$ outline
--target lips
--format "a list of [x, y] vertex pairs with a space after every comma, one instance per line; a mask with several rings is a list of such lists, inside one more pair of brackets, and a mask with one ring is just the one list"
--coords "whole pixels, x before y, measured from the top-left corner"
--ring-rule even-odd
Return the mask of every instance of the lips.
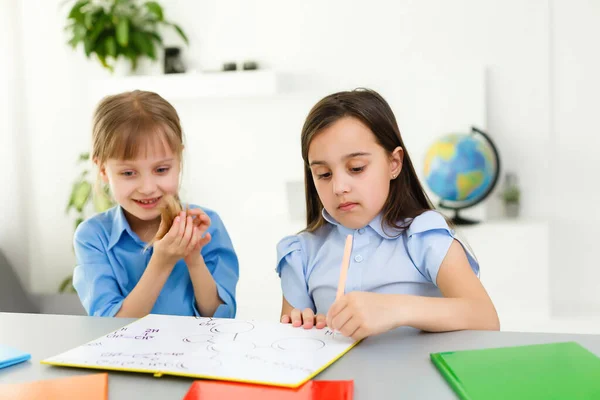
[[358, 203], [348, 202], [344, 202], [346, 203], [342, 203], [337, 207], [342, 211], [349, 211], [353, 209], [357, 204]]

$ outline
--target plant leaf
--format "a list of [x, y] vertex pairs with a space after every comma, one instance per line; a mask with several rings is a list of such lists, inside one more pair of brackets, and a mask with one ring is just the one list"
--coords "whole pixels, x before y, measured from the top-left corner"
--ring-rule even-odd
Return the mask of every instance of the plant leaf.
[[154, 44], [151, 38], [147, 33], [138, 31], [134, 31], [132, 34], [132, 41], [135, 46], [143, 53], [152, 59], [156, 59], [155, 49], [154, 48]]
[[101, 13], [98, 19], [92, 23], [91, 33], [90, 31], [89, 36], [93, 41], [95, 44], [96, 42], [99, 37], [105, 30], [105, 24], [108, 18], [108, 16], [101, 12]]
[[162, 7], [156, 2], [152, 1], [150, 1], [145, 3], [145, 5], [149, 12], [155, 16], [157, 20], [162, 22], [164, 19], [164, 15]]
[[108, 36], [104, 41], [104, 45], [106, 50], [106, 54], [114, 58], [116, 58], [117, 54], [117, 44], [115, 38], [112, 36]]
[[80, 224], [84, 221], [84, 218], [81, 216], [80, 216], [75, 220], [74, 229], [76, 230]]
[[78, 38], [74, 37], [68, 41], [68, 44], [73, 48], [75, 48], [80, 40]]
[[84, 23], [84, 15], [81, 11], [81, 8], [89, 4], [89, 0], [79, 0], [81, 1], [77, 1], [70, 11], [67, 18], [72, 19], [80, 23]]
[[189, 45], [189, 41], [188, 38], [180, 26], [176, 24], [171, 24], [182, 38], [186, 44], [187, 45]]
[[91, 192], [92, 188], [91, 184], [87, 181], [81, 181], [77, 183], [73, 186], [72, 200], [73, 204], [72, 205], [78, 212], [82, 212], [85, 206], [89, 199]]
[[73, 35], [74, 35], [73, 39], [77, 39], [77, 41], [80, 41], [84, 39], [86, 35], [87, 31], [87, 30], [83, 24], [75, 24], [73, 28]]
[[75, 291], [72, 285], [72, 279], [73, 279], [72, 275], [70, 275], [64, 279], [59, 286], [59, 290], [58, 288], [59, 293], [71, 292], [75, 292]]
[[94, 210], [97, 212], [103, 212], [114, 206], [114, 203], [111, 197], [107, 187], [105, 187], [101, 190], [97, 191], [94, 194], [93, 198]]
[[85, 39], [84, 37], [84, 50], [87, 57], [88, 57], [88, 59], [92, 52], [94, 43], [93, 42], [90, 37], [86, 37]]
[[108, 64], [106, 60], [106, 56], [101, 54], [97, 54], [97, 56], [99, 60], [103, 67], [108, 69], [111, 70], [111, 68]]
[[85, 27], [89, 30], [91, 30], [94, 25], [93, 26], [94, 14], [95, 13], [89, 12], [84, 15], [84, 23]]
[[163, 40], [161, 36], [156, 32], [149, 32], [149, 33], [154, 39], [157, 43], [162, 44], [163, 42]]
[[123, 47], [127, 47], [129, 42], [129, 21], [126, 17], [121, 17], [118, 22], [116, 29], [116, 38], [118, 43]]

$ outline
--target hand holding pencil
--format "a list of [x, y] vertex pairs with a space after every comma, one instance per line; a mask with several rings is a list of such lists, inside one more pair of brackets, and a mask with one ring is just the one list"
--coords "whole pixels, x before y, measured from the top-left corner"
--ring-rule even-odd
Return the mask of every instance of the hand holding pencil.
[[352, 236], [348, 235], [346, 242], [337, 291], [336, 300], [329, 310], [327, 314], [326, 322], [328, 327], [356, 340], [360, 340], [368, 336], [384, 332], [392, 328], [394, 317], [389, 314], [394, 312], [394, 307], [390, 305], [389, 298], [382, 294], [366, 292], [352, 292], [345, 295], [345, 288], [352, 247]]
[[[287, 314], [282, 315], [281, 320], [282, 323], [292, 323], [293, 327], [298, 327], [302, 326], [306, 329], [310, 329], [314, 326], [318, 329], [326, 328], [326, 317], [322, 314], [314, 314], [313, 310], [306, 308], [304, 311], [294, 308]], [[340, 277], [337, 290], [336, 301], [340, 299], [344, 295], [345, 285], [352, 247], [352, 235], [347, 235], [343, 258], [340, 271]]]

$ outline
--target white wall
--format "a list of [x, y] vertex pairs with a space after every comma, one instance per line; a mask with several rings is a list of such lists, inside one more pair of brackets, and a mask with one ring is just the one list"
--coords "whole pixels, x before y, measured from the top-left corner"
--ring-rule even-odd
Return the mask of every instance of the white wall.
[[18, 3], [11, 0], [0, 0], [0, 52], [2, 59], [0, 66], [0, 187], [2, 211], [0, 215], [0, 249], [14, 266], [21, 282], [26, 288], [29, 284], [30, 271], [28, 267], [27, 234], [27, 217], [23, 203], [26, 195], [26, 185], [28, 174], [27, 165], [23, 162], [26, 142], [26, 137], [22, 133], [23, 120], [25, 116], [22, 110], [23, 103], [21, 74], [22, 62], [21, 52], [19, 46], [19, 23], [20, 19]]
[[[360, 76], [394, 85], [404, 64], [416, 62], [428, 63], [433, 68], [458, 61], [487, 65], [486, 109], [487, 129], [497, 142], [505, 168], [517, 171], [523, 188], [523, 213], [525, 217], [584, 216], [577, 199], [594, 199], [598, 191], [572, 175], [566, 167], [570, 162], [592, 169], [581, 156], [587, 154], [591, 161], [595, 147], [588, 145], [595, 121], [589, 117], [597, 87], [598, 58], [590, 50], [599, 28], [587, 32], [598, 13], [596, 3], [552, 2], [554, 9], [551, 19], [547, 1], [402, 1], [308, 1], [293, 3], [276, 1], [210, 0], [205, 1], [173, 0], [166, 3], [166, 15], [184, 26], [193, 43], [187, 52], [193, 68], [215, 68], [225, 61], [251, 58], [292, 78], [285, 81], [289, 91], [307, 86], [318, 89], [361, 82]], [[63, 215], [77, 154], [89, 145], [90, 105], [82, 101], [81, 89], [90, 77], [104, 74], [95, 66], [84, 61], [81, 49], [74, 53], [66, 46], [62, 31], [64, 16], [57, 13], [57, 2], [24, 1], [22, 36], [27, 120], [23, 132], [31, 145], [27, 157], [30, 168], [29, 244], [31, 282], [35, 291], [53, 291], [62, 277], [70, 272], [73, 262], [70, 246], [72, 220]], [[178, 104], [190, 143], [204, 143], [206, 133], [195, 130], [201, 123], [193, 119], [205, 110], [221, 109], [215, 130], [232, 151], [246, 150], [240, 159], [248, 170], [255, 168], [252, 159], [273, 135], [281, 138], [283, 164], [271, 167], [300, 171], [299, 132], [303, 119], [316, 97], [286, 94], [272, 104], [266, 99], [245, 104], [230, 99], [209, 104]], [[598, 232], [588, 226], [556, 218], [551, 228], [554, 241], [552, 259], [579, 271], [569, 275], [564, 268], [553, 268], [554, 292], [558, 305], [567, 302], [600, 306], [591, 289], [599, 277], [591, 256], [572, 256], [592, 243]], [[254, 189], [235, 179], [237, 166], [229, 165], [220, 172], [233, 178], [219, 184], [233, 196], [247, 197], [275, 190], [269, 184], [269, 171], [258, 167]], [[266, 223], [258, 214], [248, 214], [248, 221], [256, 225], [256, 237], [274, 245], [283, 233], [276, 223], [284, 210], [274, 210], [257, 200], [256, 209], [275, 212]], [[282, 133], [276, 119], [264, 122], [264, 109], [273, 106], [294, 130]], [[251, 124], [254, 135], [233, 140], [230, 133], [239, 129], [239, 123]], [[550, 192], [552, 181], [577, 182], [566, 191]], [[203, 179], [198, 179], [194, 177], [186, 189], [191, 194], [203, 189]], [[266, 269], [274, 268], [274, 251], [262, 257]], [[237, 222], [228, 219], [232, 212], [209, 203], [222, 214], [228, 226]], [[197, 149], [193, 157], [216, 157], [209, 150]], [[276, 312], [277, 305], [264, 298], [267, 314]], [[274, 273], [264, 285], [278, 284]], [[555, 87], [555, 102], [550, 102], [550, 87]], [[575, 243], [577, 235], [588, 241], [586, 245]], [[397, 109], [401, 131], [403, 109]], [[583, 104], [577, 102], [582, 93], [588, 101]], [[550, 76], [549, 60], [555, 65]], [[280, 105], [295, 104], [293, 110]], [[247, 110], [239, 120], [239, 109]], [[234, 238], [237, 242], [256, 238]], [[573, 153], [563, 152], [563, 148], [573, 149]], [[590, 23], [580, 25], [579, 18]], [[193, 200], [204, 204], [203, 198]]]
[[73, 218], [64, 214], [72, 181], [76, 177], [75, 162], [79, 153], [88, 149], [90, 144], [90, 129], [91, 109], [83, 100], [85, 83], [88, 79], [105, 73], [86, 61], [82, 51], [73, 52], [68, 45], [64, 29], [68, 7], [60, 7], [61, 2], [18, 1], [22, 17], [20, 46], [23, 54], [22, 81], [25, 100], [23, 130], [28, 146], [27, 153], [23, 155], [23, 160], [31, 172], [26, 180], [27, 190], [23, 203], [27, 213], [27, 238], [29, 261], [20, 265], [29, 267], [31, 287], [34, 292], [55, 292], [62, 279], [69, 274], [74, 266], [72, 247]]
[[599, 294], [600, 266], [596, 251], [600, 237], [600, 214], [596, 202], [600, 196], [597, 181], [600, 170], [597, 160], [600, 146], [600, 129], [598, 125], [600, 82], [600, 53], [597, 44], [600, 33], [600, 2], [579, 0], [567, 2], [552, 0], [553, 14], [551, 39], [553, 43], [552, 61], [552, 138], [555, 145], [551, 154], [553, 183], [553, 212], [551, 270], [554, 305], [563, 313], [585, 313], [591, 311], [600, 316], [600, 298]]

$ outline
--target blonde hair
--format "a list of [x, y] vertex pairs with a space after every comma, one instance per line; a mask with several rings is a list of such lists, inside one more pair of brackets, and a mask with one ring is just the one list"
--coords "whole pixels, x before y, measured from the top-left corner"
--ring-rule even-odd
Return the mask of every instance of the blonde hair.
[[[135, 159], [143, 153], [147, 153], [150, 147], [158, 144], [167, 146], [178, 156], [181, 163], [183, 147], [183, 135], [179, 117], [174, 107], [158, 94], [146, 91], [135, 90], [114, 95], [103, 98], [95, 110], [93, 120], [91, 159], [99, 165], [103, 165], [108, 159], [129, 160]], [[155, 241], [162, 239], [172, 225], [174, 218], [183, 210], [178, 196], [166, 195], [164, 199], [165, 203], [161, 210], [161, 224], [156, 235], [148, 244], [146, 248], [150, 247]]]
[[179, 117], [174, 107], [158, 94], [146, 91], [135, 90], [114, 95], [103, 98], [95, 110], [93, 120], [91, 159], [100, 165], [104, 164], [108, 159], [131, 160], [137, 157], [143, 152], [147, 152], [150, 145], [159, 143], [167, 146], [181, 159], [183, 148], [183, 135]]

